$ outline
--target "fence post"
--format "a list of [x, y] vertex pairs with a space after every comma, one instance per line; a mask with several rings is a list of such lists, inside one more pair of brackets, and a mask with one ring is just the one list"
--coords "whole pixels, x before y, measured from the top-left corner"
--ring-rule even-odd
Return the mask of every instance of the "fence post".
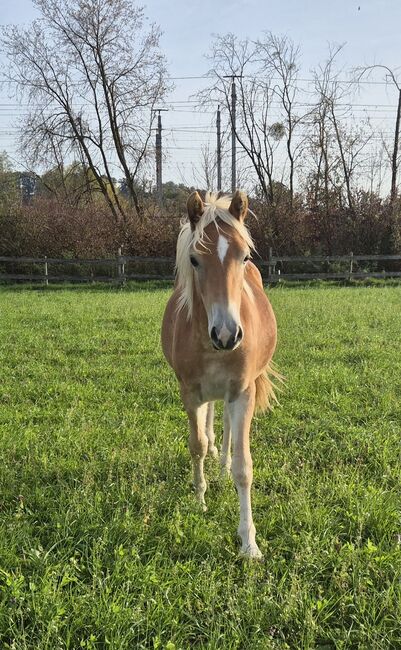
[[44, 258], [45, 260], [44, 264], [45, 282], [45, 286], [48, 286], [48, 268], [47, 257], [45, 254]]
[[352, 278], [353, 272], [353, 252], [351, 252], [350, 255], [350, 265], [349, 276], [349, 280], [353, 279]]
[[272, 259], [273, 255], [272, 251], [272, 247], [269, 247], [268, 256], [268, 280], [272, 279], [271, 278], [272, 272]]
[[122, 286], [125, 282], [125, 265], [124, 261], [122, 257], [122, 247], [119, 247], [118, 250], [117, 263], [118, 279], [118, 283]]

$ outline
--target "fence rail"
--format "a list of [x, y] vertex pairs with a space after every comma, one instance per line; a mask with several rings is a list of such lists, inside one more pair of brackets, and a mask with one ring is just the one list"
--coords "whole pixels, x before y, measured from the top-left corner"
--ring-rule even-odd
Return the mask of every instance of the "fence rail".
[[[114, 282], [121, 285], [128, 280], [173, 280], [174, 259], [169, 257], [124, 256], [120, 249], [116, 257], [108, 258], [68, 258], [0, 256], [0, 282], [41, 282], [47, 285], [51, 282]], [[351, 254], [336, 256], [275, 256], [270, 248], [268, 260], [253, 260], [260, 269], [264, 280], [271, 283], [288, 280], [335, 279], [394, 278], [401, 277], [401, 255], [356, 255]], [[316, 265], [323, 266], [323, 269], [316, 270]], [[300, 267], [306, 268], [300, 273]], [[360, 268], [363, 261], [365, 268]]]

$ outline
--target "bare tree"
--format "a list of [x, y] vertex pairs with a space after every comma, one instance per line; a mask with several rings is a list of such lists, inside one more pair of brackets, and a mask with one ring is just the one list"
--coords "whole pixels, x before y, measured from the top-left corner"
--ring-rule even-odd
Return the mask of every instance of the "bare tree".
[[289, 166], [289, 175], [290, 209], [293, 210], [295, 163], [301, 152], [304, 144], [304, 138], [300, 138], [295, 146], [294, 141], [294, 134], [306, 118], [306, 114], [301, 115], [296, 113], [297, 84], [300, 49], [287, 36], [279, 37], [269, 32], [256, 42], [257, 56], [259, 63], [259, 73], [265, 77], [273, 79], [272, 88], [274, 95], [278, 100], [282, 110], [282, 117], [279, 123], [283, 125], [282, 133], [285, 140]]
[[200, 160], [198, 164], [192, 164], [193, 174], [195, 180], [198, 185], [207, 189], [212, 190], [216, 190], [216, 185], [217, 163], [215, 151], [211, 150], [210, 143], [208, 143], [201, 146], [200, 156]]
[[[216, 81], [208, 91], [208, 96], [218, 100], [224, 106], [232, 122], [231, 91], [232, 78], [235, 78], [238, 102], [237, 121], [235, 130], [236, 138], [251, 163], [266, 202], [275, 205], [280, 199], [280, 188], [285, 181], [288, 185], [291, 211], [293, 206], [296, 164], [303, 142], [301, 137], [295, 145], [294, 136], [304, 117], [296, 114], [298, 64], [299, 50], [288, 37], [278, 37], [268, 32], [263, 37], [255, 41], [249, 39], [241, 40], [232, 34], [216, 37], [209, 58], [212, 63], [212, 73]], [[277, 170], [277, 154], [282, 142], [285, 144], [284, 154], [288, 162], [288, 168], [281, 166], [281, 172]]]
[[336, 190], [341, 205], [344, 186], [347, 206], [350, 213], [354, 213], [353, 178], [356, 168], [364, 163], [363, 151], [370, 140], [372, 135], [371, 129], [366, 130], [362, 124], [356, 127], [351, 124], [351, 106], [349, 102], [349, 86], [346, 82], [340, 81], [340, 71], [335, 68], [335, 61], [344, 46], [338, 46], [330, 49], [328, 60], [313, 72], [316, 100], [315, 108], [311, 114], [312, 118], [312, 146], [317, 154], [314, 197], [316, 204], [320, 187], [323, 186], [325, 209], [327, 215], [329, 208], [329, 196], [332, 189]]
[[[338, 81], [338, 72], [333, 71], [335, 58], [341, 50], [343, 46], [338, 46], [334, 50], [330, 48], [329, 56], [326, 62], [313, 71], [314, 86], [316, 101], [312, 123], [312, 145], [317, 154], [317, 164], [315, 178], [315, 204], [317, 204], [321, 185], [323, 189], [323, 193], [326, 217], [328, 217], [331, 185], [336, 185], [331, 181], [338, 167], [338, 158], [335, 151], [336, 134], [333, 128], [333, 121], [339, 134], [336, 111], [337, 103], [344, 92]], [[347, 193], [350, 201], [350, 192]]]
[[386, 83], [389, 79], [396, 89], [398, 94], [397, 109], [394, 130], [394, 137], [392, 151], [390, 155], [391, 165], [391, 179], [390, 202], [391, 207], [394, 208], [398, 192], [398, 187], [397, 183], [398, 179], [399, 155], [399, 144], [401, 120], [401, 84], [398, 80], [394, 71], [387, 66], [379, 64], [377, 64], [357, 69], [357, 80], [361, 81], [364, 75], [369, 76], [375, 69], [383, 71], [385, 73]]
[[16, 83], [17, 91], [26, 97], [32, 108], [27, 122], [23, 128], [22, 147], [30, 152], [32, 157], [45, 150], [47, 157], [52, 149], [85, 161], [116, 220], [125, 219], [125, 209], [116, 189], [112, 171], [112, 167], [123, 173], [130, 197], [138, 214], [142, 214], [135, 186], [135, 179], [148, 151], [148, 144], [151, 133], [152, 109], [163, 97], [167, 89], [165, 61], [159, 50], [160, 30], [152, 24], [147, 31], [142, 8], [136, 6], [129, 0], [33, 0], [42, 16], [27, 29], [10, 26], [3, 29], [1, 43], [12, 67], [6, 72], [9, 80]]
[[238, 118], [235, 131], [236, 138], [251, 163], [261, 188], [262, 193], [268, 203], [273, 203], [275, 198], [274, 187], [274, 154], [282, 135], [277, 124], [270, 120], [270, 108], [273, 96], [270, 79], [259, 78], [256, 72], [257, 57], [255, 44], [249, 40], [240, 41], [234, 34], [228, 34], [224, 36], [217, 36], [213, 44], [210, 59], [213, 66], [211, 72], [216, 80], [206, 92], [201, 94], [201, 100], [210, 99], [218, 101], [224, 108], [232, 123], [231, 89], [232, 77], [236, 76], [239, 104]]

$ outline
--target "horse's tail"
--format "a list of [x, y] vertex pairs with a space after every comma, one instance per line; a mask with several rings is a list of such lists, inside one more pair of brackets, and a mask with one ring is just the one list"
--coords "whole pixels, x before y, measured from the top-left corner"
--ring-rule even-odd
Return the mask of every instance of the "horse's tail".
[[281, 389], [273, 382], [275, 380], [283, 384], [284, 378], [277, 370], [272, 362], [270, 362], [262, 373], [255, 380], [256, 386], [255, 409], [257, 413], [263, 412], [267, 409], [272, 410], [274, 403], [279, 404], [275, 391]]

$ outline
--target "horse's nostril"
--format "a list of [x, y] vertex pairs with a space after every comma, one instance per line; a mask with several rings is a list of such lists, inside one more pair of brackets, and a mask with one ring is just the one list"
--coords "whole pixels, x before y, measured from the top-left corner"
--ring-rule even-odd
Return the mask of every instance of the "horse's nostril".
[[216, 327], [212, 327], [210, 334], [212, 340], [216, 345], [219, 343], [219, 339], [218, 339]]
[[236, 343], [241, 341], [243, 337], [243, 331], [241, 327], [239, 326], [238, 326], [236, 338]]

